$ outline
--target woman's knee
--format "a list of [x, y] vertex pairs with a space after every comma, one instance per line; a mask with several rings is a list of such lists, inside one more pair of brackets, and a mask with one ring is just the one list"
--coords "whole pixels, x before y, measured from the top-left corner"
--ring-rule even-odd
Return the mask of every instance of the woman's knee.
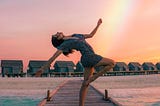
[[115, 61], [111, 59], [107, 58], [104, 58], [103, 61], [104, 62], [106, 66], [114, 67], [115, 63]]
[[116, 66], [115, 65], [115, 61], [113, 60], [111, 60], [109, 65], [112, 67]]
[[83, 87], [88, 87], [89, 85], [89, 80], [84, 80], [82, 84]]
[[93, 74], [94, 72], [94, 68], [92, 67], [90, 68], [85, 68], [84, 75], [84, 80], [88, 80]]

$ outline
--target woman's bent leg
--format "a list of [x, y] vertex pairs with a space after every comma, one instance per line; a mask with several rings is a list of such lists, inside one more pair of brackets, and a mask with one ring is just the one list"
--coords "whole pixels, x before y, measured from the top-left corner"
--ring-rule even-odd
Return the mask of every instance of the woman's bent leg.
[[114, 67], [115, 63], [112, 59], [104, 58], [100, 61], [100, 62], [95, 65], [96, 66], [103, 66], [105, 67], [96, 74], [91, 77], [90, 78], [87, 82], [88, 83], [90, 83], [97, 79], [100, 75], [101, 76]]
[[93, 74], [94, 70], [94, 68], [85, 68], [84, 75], [84, 80], [81, 87], [79, 95], [79, 106], [84, 106], [85, 100], [87, 94], [88, 88], [89, 83], [86, 83]]

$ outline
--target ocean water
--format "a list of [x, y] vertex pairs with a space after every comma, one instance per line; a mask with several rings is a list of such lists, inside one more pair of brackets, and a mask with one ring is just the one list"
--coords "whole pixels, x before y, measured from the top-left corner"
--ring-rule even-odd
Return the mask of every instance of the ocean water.
[[66, 78], [0, 78], [0, 106], [37, 106], [37, 104], [39, 104], [42, 99], [46, 97], [47, 91], [47, 90], [51, 90], [51, 91], [55, 89], [60, 84], [66, 80]]
[[159, 102], [154, 103], [150, 103], [144, 105], [146, 106], [160, 106], [160, 100]]
[[157, 75], [148, 75], [130, 76], [124, 76], [106, 77], [102, 77], [97, 80], [91, 84], [93, 85], [102, 93], [104, 94], [105, 89], [109, 90], [108, 91], [109, 96], [113, 98], [116, 101], [124, 106], [160, 106], [160, 76], [159, 74]]
[[37, 106], [40, 101], [42, 100], [42, 98], [30, 97], [15, 96], [0, 96], [0, 106]]

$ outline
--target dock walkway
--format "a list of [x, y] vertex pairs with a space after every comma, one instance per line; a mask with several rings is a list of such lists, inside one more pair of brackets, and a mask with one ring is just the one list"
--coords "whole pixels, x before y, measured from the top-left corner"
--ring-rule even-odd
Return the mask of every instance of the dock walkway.
[[[82, 81], [80, 79], [78, 80], [70, 80], [68, 81], [62, 86], [57, 90], [51, 98], [49, 102], [48, 100], [45, 104], [45, 106], [78, 106], [79, 102], [79, 92], [81, 85]], [[107, 101], [103, 99], [103, 95], [96, 90], [95, 88], [90, 85], [89, 88], [88, 93], [86, 99], [85, 106], [117, 106], [111, 101]]]

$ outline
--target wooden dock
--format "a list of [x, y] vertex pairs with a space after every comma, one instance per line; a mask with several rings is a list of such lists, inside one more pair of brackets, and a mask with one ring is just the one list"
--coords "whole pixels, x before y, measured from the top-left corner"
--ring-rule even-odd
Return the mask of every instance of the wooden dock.
[[[81, 85], [82, 81], [79, 79], [75, 79], [77, 80], [70, 80], [68, 81], [52, 92], [52, 95], [49, 101], [47, 101], [47, 97], [45, 101], [44, 99], [39, 106], [78, 106], [79, 104], [79, 92]], [[88, 92], [86, 99], [85, 106], [118, 106], [110, 100], [105, 100], [103, 95], [99, 92], [93, 87], [90, 84]], [[48, 98], [49, 96], [51, 94], [48, 94]]]

